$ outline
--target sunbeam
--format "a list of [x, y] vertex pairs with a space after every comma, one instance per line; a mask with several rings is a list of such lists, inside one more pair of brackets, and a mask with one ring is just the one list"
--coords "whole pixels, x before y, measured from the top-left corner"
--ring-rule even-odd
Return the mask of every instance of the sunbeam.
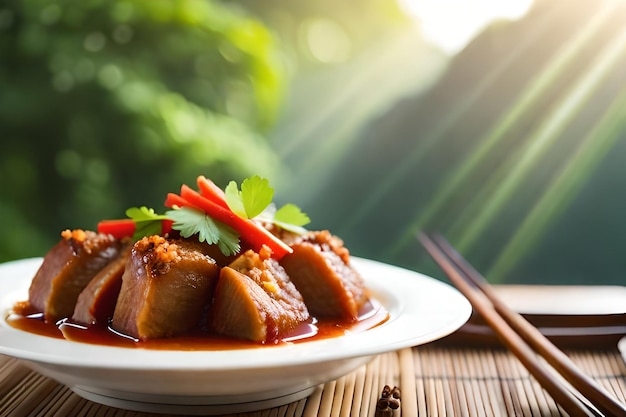
[[[438, 142], [442, 138], [449, 132], [450, 128], [458, 124], [460, 119], [483, 97], [493, 88], [494, 81], [508, 71], [520, 53], [538, 41], [544, 30], [552, 21], [559, 9], [555, 9], [550, 13], [546, 13], [538, 24], [535, 31], [527, 36], [520, 42], [494, 67], [489, 70], [471, 92], [460, 97], [453, 107], [445, 114], [441, 118], [430, 132], [421, 133], [414, 141], [414, 148], [396, 165], [389, 170], [387, 174], [376, 184], [373, 192], [367, 195], [357, 208], [354, 214], [342, 227], [341, 231], [345, 233], [349, 232], [351, 228], [356, 227], [367, 217], [381, 199], [385, 198], [387, 194], [393, 192], [393, 186], [411, 170], [429, 156], [430, 151]], [[433, 209], [423, 212], [423, 218], [427, 219], [433, 214], [433, 210], [439, 209], [443, 201], [438, 201], [436, 196], [436, 201], [431, 205]], [[392, 253], [407, 241], [401, 240], [390, 249]], [[423, 219], [416, 223], [422, 223]], [[412, 235], [408, 238], [412, 239]]]
[[571, 121], [583, 108], [608, 73], [613, 70], [626, 50], [626, 30], [621, 35], [615, 38], [612, 43], [607, 46], [597, 60], [570, 91], [561, 101], [559, 105], [530, 138], [526, 149], [514, 166], [505, 168], [507, 174], [494, 176], [498, 183], [496, 190], [479, 210], [465, 229], [459, 235], [457, 244], [460, 250], [466, 250], [476, 242], [494, 216], [502, 209], [524, 180], [526, 176], [539, 162], [542, 156], [559, 138], [560, 134]]
[[[419, 230], [430, 222], [435, 215], [443, 208], [465, 183], [467, 179], [481, 164], [498, 141], [504, 140], [509, 132], [519, 123], [523, 115], [531, 110], [549, 89], [552, 84], [571, 66], [581, 48], [591, 41], [614, 11], [614, 7], [610, 4], [590, 19], [587, 26], [577, 31], [577, 36], [571, 39], [551, 61], [528, 86], [520, 97], [480, 142], [479, 147], [469, 154], [459, 167], [455, 168], [439, 187], [438, 191], [425, 208], [410, 223], [405, 234], [394, 246], [391, 252], [395, 253], [410, 242], [413, 238], [415, 230]], [[469, 220], [484, 209], [482, 205], [490, 191], [489, 184], [484, 184], [481, 188], [486, 195], [477, 194], [474, 205], [466, 208], [463, 219], [457, 219], [458, 224], [472, 224]], [[501, 176], [495, 174], [492, 180], [494, 184], [501, 182]], [[468, 244], [468, 234], [464, 240]]]
[[420, 28], [425, 38], [449, 53], [456, 53], [471, 39], [488, 24], [498, 19], [505, 19], [516, 20], [525, 14], [533, 4], [533, 0], [509, 0], [505, 1], [493, 0], [399, 0], [400, 6], [416, 19], [420, 24]]
[[590, 178], [592, 173], [620, 137], [619, 133], [626, 120], [626, 89], [621, 94], [613, 103], [604, 116], [587, 135], [564, 166], [542, 193], [541, 197], [529, 211], [527, 215], [519, 225], [515, 234], [500, 252], [493, 265], [486, 274], [494, 282], [504, 282], [507, 274], [540, 240], [549, 226], [563, 211], [576, 196], [582, 187]]

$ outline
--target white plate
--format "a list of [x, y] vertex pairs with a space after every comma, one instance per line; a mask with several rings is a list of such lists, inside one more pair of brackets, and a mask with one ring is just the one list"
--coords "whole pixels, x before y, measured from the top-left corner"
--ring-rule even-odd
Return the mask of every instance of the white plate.
[[626, 337], [623, 337], [618, 343], [618, 348], [621, 353], [623, 359], [626, 363]]
[[373, 355], [422, 344], [444, 337], [462, 326], [470, 316], [471, 306], [464, 296], [449, 285], [415, 272], [369, 260], [353, 258], [354, 265], [361, 272], [373, 294], [389, 312], [391, 318], [382, 325], [366, 331], [328, 339], [281, 346], [218, 351], [166, 351], [113, 347], [79, 343], [37, 335], [13, 328], [5, 320], [15, 302], [26, 299], [29, 285], [41, 262], [40, 258], [10, 262], [0, 265], [0, 353], [18, 358], [37, 371], [64, 384], [85, 398], [108, 405], [138, 411], [195, 414], [218, 414], [250, 411], [283, 405], [310, 395], [317, 386], [340, 377], [368, 362]]

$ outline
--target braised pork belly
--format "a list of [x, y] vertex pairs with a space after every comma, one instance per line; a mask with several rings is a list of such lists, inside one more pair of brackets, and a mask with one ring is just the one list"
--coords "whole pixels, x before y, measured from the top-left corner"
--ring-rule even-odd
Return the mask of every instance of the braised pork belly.
[[272, 251], [264, 245], [259, 252], [248, 249], [237, 255], [225, 256], [216, 247], [194, 238], [147, 236], [132, 244], [129, 239], [119, 239], [89, 231], [63, 232], [61, 241], [46, 255], [29, 291], [28, 312], [41, 312], [47, 321], [110, 329], [116, 333], [141, 341], [170, 338], [192, 334], [202, 334], [248, 341], [260, 344], [274, 344], [321, 318], [334, 318], [340, 323], [355, 322], [368, 297], [363, 279], [351, 265], [348, 251], [341, 240], [325, 231], [297, 235], [286, 234], [280, 237], [294, 250], [279, 261], [272, 257]]
[[214, 298], [211, 314], [211, 329], [219, 334], [265, 343], [276, 342], [283, 335], [311, 317], [300, 293], [293, 284], [283, 268], [276, 260], [272, 259], [267, 251], [263, 250], [258, 254], [249, 249], [221, 271]]
[[46, 255], [30, 286], [28, 302], [30, 308], [42, 313], [46, 321], [54, 322], [72, 315], [78, 298], [81, 292], [98, 273], [109, 263], [117, 257], [124, 244], [110, 235], [100, 234], [92, 231], [74, 230], [67, 230], [62, 233], [62, 238]]
[[85, 325], [106, 325], [113, 315], [121, 287], [122, 283], [122, 279], [130, 253], [130, 245], [112, 261], [103, 268], [89, 283], [80, 293], [77, 300], [72, 317], [72, 322]]
[[281, 263], [302, 295], [309, 310], [313, 316], [342, 318], [348, 320], [356, 320], [359, 312], [368, 299], [363, 279], [350, 263], [349, 253], [342, 240], [327, 231], [314, 231], [301, 236], [284, 237], [294, 251], [282, 258]]
[[159, 236], [150, 236], [139, 240], [133, 247], [122, 278], [122, 284], [112, 320], [112, 328], [119, 332], [142, 340], [153, 338], [171, 337], [185, 333], [198, 326], [203, 313], [210, 302], [219, 272], [219, 268], [214, 260], [198, 250], [197, 244], [183, 240], [169, 240]]

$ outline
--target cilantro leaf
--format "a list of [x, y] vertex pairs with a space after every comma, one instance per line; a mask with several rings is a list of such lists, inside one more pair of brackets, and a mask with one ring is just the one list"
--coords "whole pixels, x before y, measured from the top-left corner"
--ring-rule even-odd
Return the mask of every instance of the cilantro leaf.
[[310, 219], [300, 208], [293, 204], [286, 204], [276, 211], [274, 217], [274, 221], [277, 222], [286, 223], [298, 226], [303, 226], [310, 223]]
[[214, 220], [203, 212], [199, 210], [187, 207], [170, 210], [166, 212], [166, 216], [170, 219], [174, 221], [172, 228], [179, 231], [182, 237], [188, 238], [196, 234], [198, 235], [198, 240], [201, 242], [205, 241], [210, 244], [217, 244], [223, 254], [228, 256], [238, 253], [241, 249], [239, 241], [239, 236], [236, 231], [220, 222]]
[[264, 211], [272, 201], [274, 190], [270, 186], [268, 180], [257, 176], [252, 177], [244, 180], [241, 185], [241, 195], [246, 214], [247, 214], [248, 218], [254, 218]]
[[219, 222], [215, 222], [220, 233], [220, 238], [217, 243], [220, 250], [223, 254], [227, 256], [239, 253], [241, 249], [239, 237], [238, 233], [230, 227]]
[[286, 230], [298, 233], [303, 233], [304, 230], [302, 226], [310, 223], [310, 219], [300, 208], [293, 204], [286, 204], [276, 211], [273, 217], [273, 223]]
[[145, 221], [160, 220], [167, 219], [167, 215], [160, 215], [156, 213], [153, 208], [147, 208], [145, 205], [140, 207], [132, 207], [126, 210], [125, 214], [130, 218], [136, 222], [141, 221]]
[[242, 197], [237, 185], [236, 181], [230, 181], [225, 190], [225, 197], [227, 204], [232, 211], [240, 217], [244, 218], [248, 218], [245, 210]]
[[135, 222], [135, 230], [132, 237], [133, 241], [137, 241], [146, 236], [157, 235], [162, 235], [162, 223], [159, 221], [143, 221], [141, 222]]
[[228, 205], [232, 211], [242, 218], [249, 219], [256, 217], [266, 209], [272, 201], [274, 190], [271, 188], [267, 179], [256, 176], [244, 180], [241, 185], [241, 190], [240, 192], [235, 181], [231, 181], [225, 189], [226, 199]]
[[135, 241], [147, 236], [154, 235], [160, 235], [162, 231], [162, 220], [168, 219], [166, 215], [159, 215], [151, 208], [147, 208], [145, 205], [140, 207], [132, 207], [126, 210], [126, 214], [135, 224], [135, 231], [132, 238]]
[[213, 220], [207, 216], [202, 211], [183, 206], [182, 208], [168, 211], [166, 213], [173, 222], [172, 228], [180, 231], [181, 235], [186, 238], [193, 236], [194, 234], [198, 234], [199, 241], [205, 241], [210, 244], [216, 244], [219, 239], [219, 231]]
[[310, 221], [309, 217], [297, 206], [293, 204], [286, 204], [278, 210], [273, 202], [263, 213], [256, 218], [257, 221], [273, 224], [278, 227], [298, 234], [303, 234], [308, 231], [303, 226], [311, 222]]
[[288, 204], [282, 207], [277, 212], [272, 201], [274, 194], [273, 188], [271, 188], [267, 179], [256, 176], [244, 180], [241, 185], [241, 190], [238, 189], [238, 184], [234, 181], [230, 181], [225, 190], [225, 195], [226, 201], [230, 209], [241, 218], [248, 219], [256, 218], [259, 220], [272, 223], [281, 228], [292, 232], [301, 234], [307, 231], [302, 227], [310, 222], [310, 218], [294, 204]]

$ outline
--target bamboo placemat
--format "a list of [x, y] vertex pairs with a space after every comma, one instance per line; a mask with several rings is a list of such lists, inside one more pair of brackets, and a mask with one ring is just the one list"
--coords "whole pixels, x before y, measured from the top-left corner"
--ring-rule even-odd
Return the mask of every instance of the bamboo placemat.
[[[377, 356], [368, 364], [341, 378], [318, 387], [310, 397], [282, 407], [240, 415], [250, 417], [311, 417], [315, 416], [352, 417], [374, 417], [377, 401], [385, 385], [401, 387], [401, 417], [430, 416], [560, 416], [564, 414], [514, 357], [506, 351], [498, 348], [457, 348], [433, 344], [411, 349], [406, 349]], [[116, 409], [82, 399], [67, 388], [31, 370], [15, 359], [0, 355], [0, 416], [56, 416], [115, 417], [164, 416]], [[626, 366], [617, 351], [576, 350], [567, 352], [583, 371], [594, 378], [618, 399], [626, 404]]]

